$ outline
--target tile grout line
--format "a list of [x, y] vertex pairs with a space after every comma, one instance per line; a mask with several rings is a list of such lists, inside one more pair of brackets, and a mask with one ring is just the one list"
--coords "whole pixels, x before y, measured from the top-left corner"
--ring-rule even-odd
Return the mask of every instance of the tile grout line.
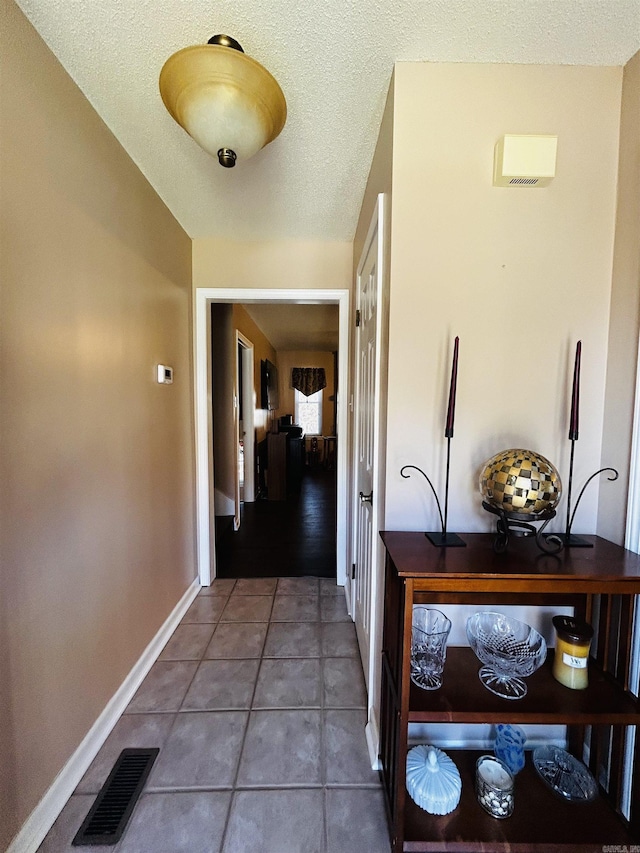
[[323, 850], [328, 851], [328, 829], [327, 820], [328, 816], [327, 803], [327, 766], [326, 743], [325, 720], [326, 709], [325, 696], [325, 658], [323, 644], [324, 631], [322, 629], [322, 615], [321, 600], [319, 596], [318, 609], [320, 644], [320, 700], [321, 710], [320, 743], [321, 779], [323, 784], [322, 793], [322, 824], [323, 828], [322, 839]]
[[[185, 661], [164, 661], [169, 663], [178, 662], [196, 663], [193, 675], [188, 684], [178, 708], [174, 711], [165, 711], [166, 714], [172, 713], [174, 718], [168, 730], [164, 739], [164, 745], [168, 742], [173, 732], [179, 718], [179, 713], [188, 713], [182, 709], [187, 696], [195, 679], [207, 649], [220, 622], [219, 618], [213, 623], [214, 627], [208, 641], [204, 644], [203, 649], [199, 657]], [[188, 793], [201, 790], [205, 792], [206, 788], [200, 789], [194, 786], [185, 787], [157, 788], [146, 785], [142, 795], [163, 794]], [[125, 838], [123, 836], [114, 849], [114, 853], [124, 849]], [[195, 623], [185, 622], [183, 618], [176, 629], [182, 625], [201, 624], [212, 624], [207, 622]], [[221, 614], [228, 602], [230, 597], [229, 593], [222, 608]], [[213, 792], [221, 792], [225, 789], [209, 789]], [[225, 823], [225, 831], [228, 820], [228, 811]], [[155, 662], [157, 664], [160, 660], [160, 654]], [[149, 711], [140, 713], [158, 713]]]
[[255, 695], [264, 657], [264, 648], [269, 631], [275, 598], [275, 589], [277, 589], [277, 581], [276, 586], [273, 592], [271, 606], [267, 623], [267, 629], [263, 643], [255, 680], [247, 714], [235, 772], [224, 829], [221, 837], [219, 851], [222, 853], [225, 845], [233, 806], [238, 789], [237, 787], [239, 772], [247, 737]]
[[[192, 677], [185, 691], [178, 708], [174, 713], [174, 718], [165, 738], [164, 743], [168, 742], [178, 722], [180, 713], [194, 713], [183, 709], [184, 703], [198, 672], [200, 666], [204, 659], [204, 655], [208, 646], [208, 642], [205, 646], [199, 659], [188, 661], [189, 662], [195, 662], [196, 666]], [[175, 793], [180, 792], [180, 788], [170, 788], [166, 789], [159, 789], [157, 792]], [[209, 641], [210, 642], [219, 624], [219, 620], [213, 623], [215, 626]], [[226, 597], [226, 601], [221, 611], [225, 608], [231, 595]], [[180, 625], [185, 624], [209, 624], [207, 623], [184, 623], [181, 621]], [[198, 790], [192, 786], [184, 790]], [[146, 793], [154, 793], [153, 788]]]
[[[196, 667], [178, 708], [177, 710], [177, 714], [182, 713], [187, 713], [188, 709], [183, 710], [185, 700], [192, 686], [201, 665], [204, 659], [204, 655], [208, 647], [208, 643], [204, 648], [200, 657], [196, 661]], [[214, 624], [215, 626], [209, 641], [210, 643], [219, 623], [219, 619]], [[230, 594], [221, 610], [221, 616], [230, 599]], [[193, 623], [184, 623], [188, 625]]]
[[[287, 791], [304, 790], [381, 790], [379, 782], [339, 782], [326, 784], [307, 782], [281, 784], [269, 783], [260, 784], [256, 783], [237, 789], [229, 785], [222, 785], [218, 787], [208, 784], [190, 786], [178, 785], [172, 787], [152, 786], [144, 788], [144, 794], [198, 793], [205, 793], [236, 792], [240, 793], [283, 790]], [[98, 792], [87, 792], [77, 793], [72, 796], [96, 797]]]

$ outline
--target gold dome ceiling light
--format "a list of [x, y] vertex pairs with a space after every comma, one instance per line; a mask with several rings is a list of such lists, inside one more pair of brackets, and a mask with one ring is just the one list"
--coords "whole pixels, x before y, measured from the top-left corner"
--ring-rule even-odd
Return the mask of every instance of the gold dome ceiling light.
[[237, 159], [242, 161], [252, 156], [278, 136], [285, 124], [287, 109], [283, 92], [274, 77], [257, 61], [246, 55], [238, 42], [227, 35], [216, 35], [206, 44], [184, 48], [171, 56], [161, 70], [159, 82], [161, 97], [169, 113], [205, 151], [217, 157], [221, 165], [228, 168], [233, 167]]

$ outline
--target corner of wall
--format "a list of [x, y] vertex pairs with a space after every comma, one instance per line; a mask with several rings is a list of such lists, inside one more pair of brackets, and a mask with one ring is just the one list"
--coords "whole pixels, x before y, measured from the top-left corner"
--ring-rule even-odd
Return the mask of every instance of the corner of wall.
[[640, 51], [625, 66], [622, 80], [618, 176], [618, 190], [612, 274], [605, 399], [605, 414], [603, 428], [601, 466], [614, 466], [621, 476], [614, 486], [602, 481], [598, 509], [597, 529], [600, 536], [624, 545], [627, 520], [628, 505], [637, 514], [638, 507], [628, 499], [630, 483], [632, 493], [638, 491], [640, 471], [630, 470], [632, 462], [632, 443], [634, 424], [634, 408], [640, 327]]

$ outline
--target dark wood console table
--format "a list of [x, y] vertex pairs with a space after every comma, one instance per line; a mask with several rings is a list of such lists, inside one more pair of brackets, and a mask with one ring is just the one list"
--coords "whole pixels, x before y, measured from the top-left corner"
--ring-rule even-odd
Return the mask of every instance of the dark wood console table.
[[[505, 554], [493, 552], [493, 534], [465, 534], [466, 548], [437, 548], [420, 532], [382, 532], [386, 555], [380, 729], [381, 771], [391, 831], [392, 851], [481, 851], [485, 853], [537, 851], [599, 851], [606, 846], [640, 844], [640, 704], [629, 691], [635, 595], [640, 593], [640, 556], [598, 537], [587, 537], [595, 547], [566, 549], [558, 555], [543, 554], [531, 539], [513, 537]], [[550, 648], [546, 663], [527, 680], [528, 695], [520, 700], [506, 700], [487, 691], [476, 676], [481, 665], [470, 647], [448, 648], [443, 687], [435, 691], [423, 691], [410, 682], [410, 651], [412, 604], [475, 604], [480, 609], [499, 609], [501, 604], [573, 606], [575, 613], [598, 627], [589, 662], [589, 687], [583, 691], [569, 690], [554, 680], [551, 672], [553, 652]], [[464, 750], [447, 750], [460, 770], [463, 785], [460, 806], [448, 816], [433, 816], [419, 808], [407, 794], [405, 774], [409, 722], [566, 724], [569, 751], [584, 761], [584, 743], [590, 742], [588, 765], [601, 786], [599, 798], [589, 803], [569, 803], [554, 794], [537, 776], [528, 753], [526, 766], [516, 777], [514, 814], [504, 822], [490, 817], [478, 805], [474, 792], [475, 752]], [[629, 725], [636, 727], [630, 796], [631, 821], [622, 818], [625, 752]]]

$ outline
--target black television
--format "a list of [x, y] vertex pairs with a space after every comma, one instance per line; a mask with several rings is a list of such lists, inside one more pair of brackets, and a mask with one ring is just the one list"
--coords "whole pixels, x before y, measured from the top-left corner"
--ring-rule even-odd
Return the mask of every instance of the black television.
[[261, 409], [274, 410], [278, 408], [278, 377], [277, 368], [273, 363], [268, 360], [261, 360]]

